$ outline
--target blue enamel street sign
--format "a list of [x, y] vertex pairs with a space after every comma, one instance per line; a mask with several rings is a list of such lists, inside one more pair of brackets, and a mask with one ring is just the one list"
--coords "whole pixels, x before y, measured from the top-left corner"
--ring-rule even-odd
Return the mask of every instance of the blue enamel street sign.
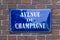
[[51, 9], [11, 9], [10, 12], [10, 30], [12, 33], [21, 32], [51, 32], [51, 18], [52, 20], [51, 15], [52, 17], [51, 13], [52, 15]]

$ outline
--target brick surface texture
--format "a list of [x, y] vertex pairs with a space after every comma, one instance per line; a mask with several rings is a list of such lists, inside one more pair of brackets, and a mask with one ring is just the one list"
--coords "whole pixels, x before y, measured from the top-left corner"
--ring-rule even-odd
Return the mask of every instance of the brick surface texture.
[[[0, 40], [60, 40], [60, 0], [0, 0]], [[10, 27], [9, 20], [10, 22], [9, 17], [9, 9], [12, 9], [10, 8], [14, 8], [25, 9], [38, 9], [51, 8], [52, 10], [52, 32], [50, 33], [24, 33], [14, 34], [10, 33]]]

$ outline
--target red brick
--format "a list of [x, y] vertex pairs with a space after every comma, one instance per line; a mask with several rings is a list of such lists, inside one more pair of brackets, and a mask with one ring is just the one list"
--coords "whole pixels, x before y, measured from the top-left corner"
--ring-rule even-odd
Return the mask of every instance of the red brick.
[[22, 4], [31, 4], [31, 0], [22, 0]]
[[10, 31], [7, 31], [3, 30], [2, 33], [2, 35], [10, 35]]
[[59, 0], [52, 0], [53, 2], [54, 3], [55, 3]]
[[58, 15], [54, 16], [52, 18], [52, 25], [57, 27], [57, 29], [60, 25], [59, 26], [60, 22], [60, 16]]
[[9, 4], [8, 7], [8, 9], [16, 8], [16, 4]]
[[37, 40], [41, 40], [39, 39], [44, 40], [45, 40], [45, 36], [37, 36]]
[[35, 40], [36, 39], [35, 36], [18, 36], [18, 40]]
[[0, 25], [0, 30], [8, 30], [8, 26], [3, 26], [5, 25], [1, 26]]
[[1, 4], [1, 0], [0, 0], [0, 4]]
[[7, 15], [5, 16], [9, 15], [9, 10], [3, 10], [3, 15]]
[[7, 40], [7, 36], [0, 36], [0, 40]]
[[16, 4], [16, 0], [3, 0], [3, 3], [6, 4]]
[[54, 23], [53, 25], [52, 23], [52, 28], [55, 29], [60, 29], [60, 24], [58, 24]]
[[4, 0], [3, 3], [4, 4], [21, 4], [21, 0]]
[[1, 15], [1, 11], [0, 9], [0, 13]]
[[52, 22], [54, 24], [59, 24], [60, 22], [60, 16], [56, 17], [53, 17]]
[[59, 29], [52, 29], [52, 30], [51, 34], [54, 35], [58, 35], [59, 33]]
[[[1, 22], [0, 20], [0, 30], [8, 30], [9, 28], [9, 22], [8, 24], [6, 20], [5, 22], [3, 21]], [[1, 26], [1, 24], [2, 24], [2, 25]]]
[[60, 9], [53, 9], [53, 15], [57, 15], [60, 14]]
[[0, 20], [4, 20], [7, 19], [7, 16], [3, 15], [0, 15]]
[[60, 19], [60, 14], [54, 14], [52, 17], [54, 22], [55, 19], [55, 21], [59, 21]]
[[51, 2], [51, 0], [32, 0], [32, 4], [36, 5], [37, 4], [50, 4]]
[[53, 12], [55, 15], [59, 13], [59, 9], [53, 9]]
[[0, 24], [1, 26], [1, 22], [0, 20]]
[[60, 9], [60, 5], [52, 4], [51, 5], [47, 5], [47, 8], [54, 9]]
[[1, 23], [4, 25], [8, 25], [9, 27], [9, 20], [5, 20]]
[[21, 4], [21, 0], [16, 0], [17, 3], [15, 4]]
[[12, 32], [7, 30], [3, 30], [2, 33], [2, 35], [6, 35], [4, 36], [9, 35], [15, 35], [13, 36], [17, 35], [21, 35], [21, 33], [12, 33]]
[[60, 34], [60, 29], [59, 31], [59, 36]]
[[33, 33], [31, 33], [20, 33], [23, 35], [29, 35]]
[[27, 7], [25, 3], [24, 5], [18, 5], [18, 8], [23, 9], [35, 9], [35, 5], [27, 5]]
[[45, 5], [43, 4], [37, 4], [36, 7], [38, 9], [45, 8]]
[[0, 36], [1, 34], [1, 29], [0, 31]]
[[8, 36], [8, 40], [16, 40], [16, 36]]
[[9, 30], [10, 28], [10, 27], [9, 23], [10, 25], [9, 21], [5, 20], [1, 23], [3, 24], [0, 26], [0, 30]]
[[0, 10], [2, 10], [3, 8], [3, 10], [7, 8], [7, 5], [3, 5], [5, 4], [1, 5], [0, 6]]
[[46, 39], [49, 40], [59, 40], [60, 38], [60, 36], [58, 35], [50, 35], [52, 36], [47, 36]]

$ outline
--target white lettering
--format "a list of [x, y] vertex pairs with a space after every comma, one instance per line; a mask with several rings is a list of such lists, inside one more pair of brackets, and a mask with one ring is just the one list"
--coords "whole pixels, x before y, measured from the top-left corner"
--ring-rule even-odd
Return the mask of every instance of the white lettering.
[[21, 17], [40, 17], [40, 12], [21, 12], [20, 18]]
[[23, 29], [21, 28], [27, 29], [25, 28], [29, 29], [34, 28], [35, 29], [42, 28], [40, 29], [45, 29], [46, 28], [45, 25], [47, 24], [43, 23], [16, 23], [15, 26], [16, 29]]

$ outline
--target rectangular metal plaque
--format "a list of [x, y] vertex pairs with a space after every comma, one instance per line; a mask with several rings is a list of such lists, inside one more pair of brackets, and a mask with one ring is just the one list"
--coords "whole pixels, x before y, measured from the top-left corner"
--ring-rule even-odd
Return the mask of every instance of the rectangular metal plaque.
[[11, 9], [10, 12], [10, 30], [12, 33], [23, 32], [51, 32], [51, 28], [52, 20], [51, 22], [52, 17], [51, 13], [52, 15], [51, 9]]

